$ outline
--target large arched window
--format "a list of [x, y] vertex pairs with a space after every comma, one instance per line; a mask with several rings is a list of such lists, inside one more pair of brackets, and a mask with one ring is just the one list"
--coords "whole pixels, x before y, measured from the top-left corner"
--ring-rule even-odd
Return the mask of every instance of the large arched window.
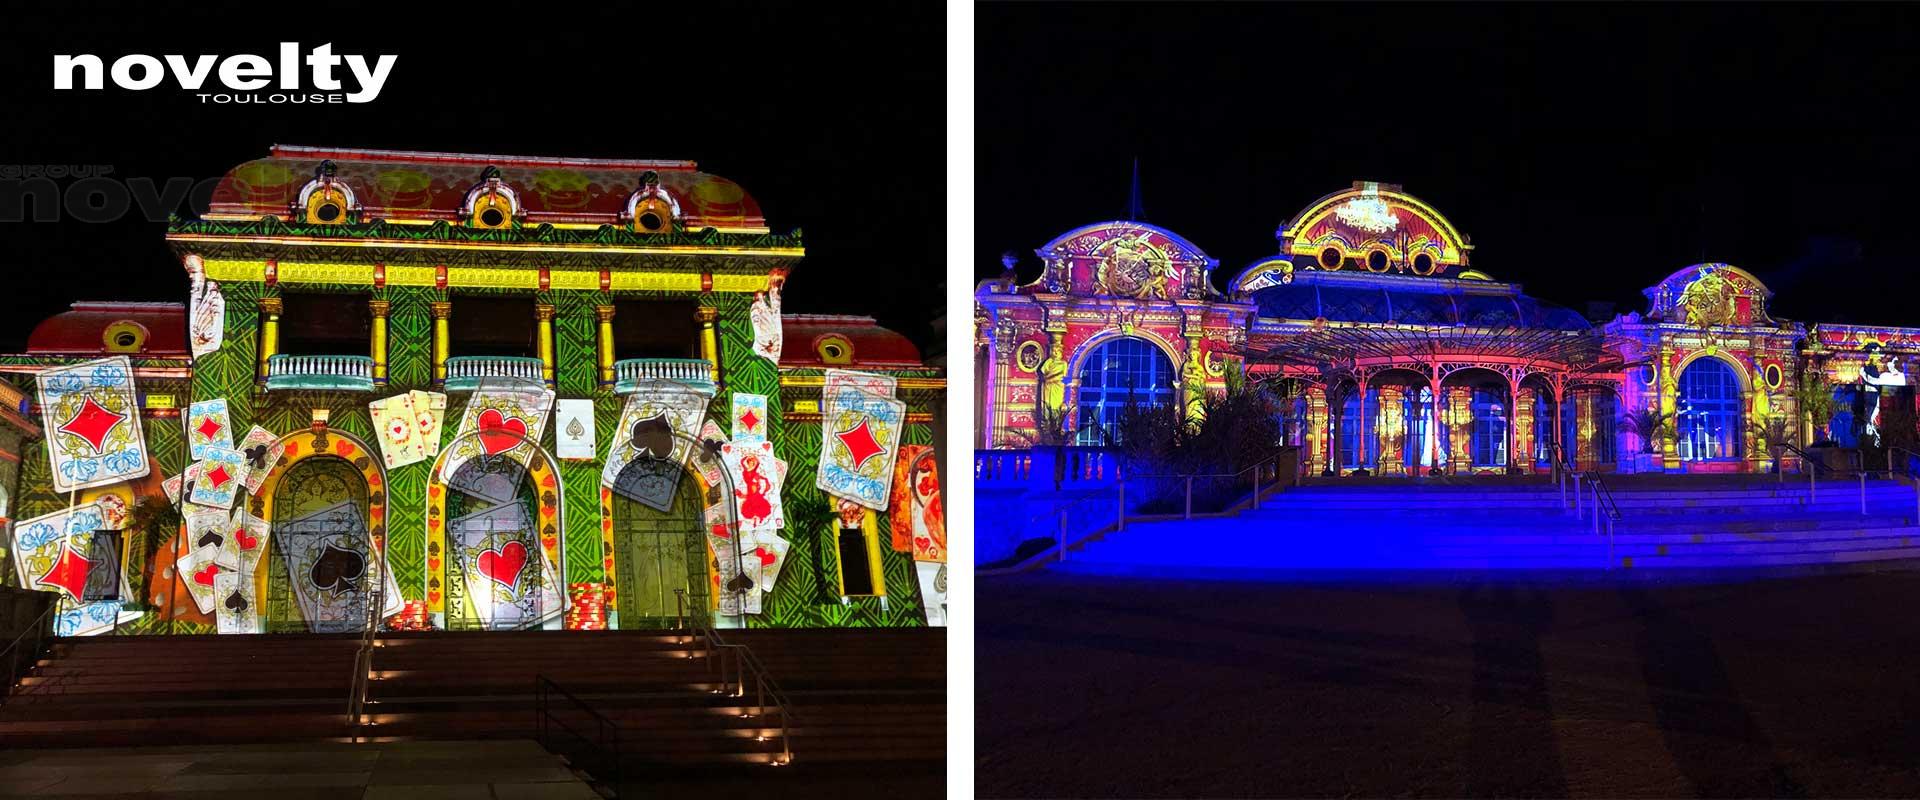
[[1118, 437], [1118, 424], [1130, 408], [1145, 409], [1173, 406], [1176, 396], [1174, 381], [1176, 373], [1170, 360], [1153, 343], [1137, 338], [1118, 338], [1098, 346], [1083, 362], [1079, 378], [1077, 443], [1097, 446]]
[[1684, 461], [1735, 459], [1742, 457], [1742, 419], [1740, 383], [1731, 366], [1715, 358], [1699, 358], [1684, 370], [1679, 378], [1676, 417], [1679, 458]]

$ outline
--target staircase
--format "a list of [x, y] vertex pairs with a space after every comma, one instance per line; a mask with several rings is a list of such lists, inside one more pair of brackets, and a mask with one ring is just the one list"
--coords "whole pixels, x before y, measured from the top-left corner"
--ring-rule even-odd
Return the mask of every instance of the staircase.
[[[675, 633], [533, 631], [388, 633], [376, 639], [363, 734], [378, 741], [527, 738], [536, 735], [534, 676], [543, 674], [620, 725], [623, 772], [725, 770], [774, 763], [782, 752], [776, 716], [752, 717], [754, 699], [720, 694], [721, 678], [692, 639]], [[359, 637], [319, 635], [211, 636], [112, 637], [60, 640], [0, 708], [0, 748], [348, 740], [347, 701]], [[849, 768], [900, 767], [936, 770], [945, 750], [945, 637], [942, 629], [727, 631], [727, 642], [751, 647], [791, 700], [791, 745], [796, 767], [842, 764]]]
[[1844, 564], [1920, 558], [1914, 485], [1903, 481], [1871, 479], [1865, 482], [1866, 513], [1862, 513], [1859, 480], [1823, 480], [1811, 494], [1806, 479], [1781, 481], [1771, 476], [1659, 476], [1609, 476], [1604, 480], [1620, 512], [1609, 561], [1607, 537], [1593, 532], [1590, 504], [1584, 520], [1563, 507], [1560, 486], [1539, 477], [1313, 480], [1263, 499], [1262, 507], [1228, 519], [1135, 522], [1071, 555], [1064, 569], [1100, 573], [1149, 573], [1188, 570], [1242, 573], [1264, 570], [1363, 569], [1540, 569], [1595, 570], [1610, 566], [1642, 570]]

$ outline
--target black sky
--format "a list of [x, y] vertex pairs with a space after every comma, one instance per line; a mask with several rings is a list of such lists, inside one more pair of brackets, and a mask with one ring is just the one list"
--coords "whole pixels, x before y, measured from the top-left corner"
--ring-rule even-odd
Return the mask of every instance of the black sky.
[[[942, 9], [905, 5], [884, 11], [816, 6], [690, 4], [433, 4], [431, 15], [403, 15], [397, 2], [364, 6], [248, 3], [225, 9], [205, 4], [135, 12], [116, 6], [11, 11], [0, 39], [0, 165], [110, 165], [116, 177], [216, 177], [278, 143], [531, 155], [693, 159], [705, 170], [737, 181], [758, 200], [774, 231], [802, 228], [808, 255], [788, 282], [787, 312], [872, 314], [926, 348], [934, 336], [928, 322], [945, 302], [938, 282], [944, 273], [944, 42]], [[360, 105], [214, 106], [170, 85], [147, 91], [61, 92], [52, 90], [52, 54], [276, 54], [279, 41], [332, 42], [334, 53], [397, 54], [400, 58], [377, 101]], [[0, 306], [0, 349], [18, 351], [35, 322], [78, 299], [185, 300], [185, 278], [163, 244], [164, 224], [131, 217], [116, 223], [0, 223], [0, 268], [14, 280]]]
[[1913, 198], [1920, 184], [1914, 104], [1920, 101], [1920, 7], [1879, 5], [1425, 4], [1039, 6], [995, 4], [977, 11], [979, 224], [974, 236], [978, 277], [999, 274], [998, 253], [1015, 249], [1037, 270], [1031, 251], [1072, 227], [1124, 214], [1131, 158], [1140, 158], [1147, 220], [1183, 234], [1222, 262], [1217, 285], [1276, 248], [1273, 230], [1316, 198], [1360, 180], [1393, 182], [1432, 204], [1471, 237], [1473, 266], [1575, 308], [1597, 299], [1644, 311], [1641, 290], [1689, 263], [1723, 260], [1754, 272], [1776, 292], [1775, 314], [1796, 319], [1920, 325], [1913, 272], [1920, 259]]

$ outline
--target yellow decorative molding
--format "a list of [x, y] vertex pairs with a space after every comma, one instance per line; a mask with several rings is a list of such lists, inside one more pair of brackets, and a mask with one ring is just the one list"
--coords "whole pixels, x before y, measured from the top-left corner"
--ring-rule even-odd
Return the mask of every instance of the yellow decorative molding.
[[369, 264], [297, 262], [280, 262], [277, 267], [278, 282], [284, 284], [347, 284], [372, 286], [375, 268]]
[[301, 237], [169, 233], [165, 238], [171, 242], [200, 242], [266, 244], [299, 247], [381, 248], [419, 250], [467, 250], [521, 252], [585, 252], [639, 255], [735, 255], [796, 258], [805, 257], [804, 248], [792, 247], [749, 248], [694, 245], [639, 247], [579, 244], [448, 243], [450, 242], [380, 239], [351, 240], [341, 239], [312, 239]]
[[207, 277], [214, 280], [225, 281], [242, 281], [263, 282], [265, 278], [265, 261], [245, 261], [204, 259], [203, 266]]
[[[946, 388], [946, 378], [912, 377], [898, 377], [897, 388], [921, 390]], [[779, 384], [784, 387], [819, 388], [824, 386], [824, 376], [814, 375], [781, 375]], [[884, 371], [872, 370], [883, 374]]]
[[420, 266], [388, 265], [386, 269], [387, 281], [388, 285], [415, 286], [435, 286], [437, 269], [431, 266]]
[[712, 277], [713, 292], [737, 292], [750, 293], [767, 291], [770, 283], [768, 276], [763, 274], [755, 275], [717, 274]]
[[701, 280], [699, 274], [662, 272], [613, 272], [610, 277], [610, 288], [617, 291], [636, 290], [677, 291], [697, 292], [701, 290]]
[[480, 268], [452, 267], [447, 270], [449, 287], [512, 289], [526, 289], [535, 290], [539, 289], [538, 270], [531, 269]]
[[557, 270], [550, 273], [550, 286], [554, 289], [589, 290], [597, 290], [599, 286], [599, 276], [597, 272], [580, 270]]

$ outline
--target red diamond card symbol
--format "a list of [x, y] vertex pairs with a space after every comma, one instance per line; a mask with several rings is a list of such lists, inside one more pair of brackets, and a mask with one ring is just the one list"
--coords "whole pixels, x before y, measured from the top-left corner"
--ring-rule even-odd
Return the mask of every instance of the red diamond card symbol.
[[104, 442], [108, 434], [119, 424], [127, 419], [126, 415], [114, 412], [101, 406], [91, 397], [87, 397], [81, 408], [72, 419], [58, 426], [58, 430], [75, 435], [83, 439], [97, 452], [102, 451]]
[[756, 416], [750, 408], [738, 420], [750, 431], [755, 429], [761, 420]]
[[81, 598], [93, 563], [76, 552], [69, 546], [63, 546], [63, 552], [46, 573], [36, 581], [42, 585], [56, 587], [65, 591], [73, 598], [77, 600]]
[[879, 444], [873, 436], [869, 428], [869, 421], [863, 418], [859, 424], [852, 428], [836, 435], [847, 450], [853, 462], [852, 468], [857, 471], [868, 459], [885, 453], [886, 449]]
[[212, 470], [203, 474], [204, 478], [210, 481], [215, 489], [220, 489], [232, 479], [232, 475], [227, 471], [224, 465], [218, 465]]
[[203, 439], [211, 439], [222, 430], [222, 426], [211, 417], [206, 417], [202, 422], [195, 430]]

